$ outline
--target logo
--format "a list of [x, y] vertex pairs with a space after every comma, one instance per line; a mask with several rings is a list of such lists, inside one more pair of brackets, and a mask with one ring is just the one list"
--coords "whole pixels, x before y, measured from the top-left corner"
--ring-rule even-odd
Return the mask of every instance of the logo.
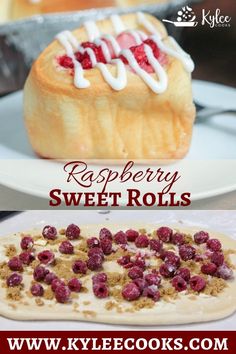
[[[231, 16], [226, 16], [221, 14], [221, 9], [217, 8], [214, 13], [209, 10], [202, 9], [201, 18], [200, 24], [203, 26], [207, 25], [211, 28], [220, 27], [230, 27]], [[177, 12], [177, 16], [176, 21], [172, 21], [165, 19], [161, 20], [164, 22], [167, 22], [172, 24], [177, 27], [193, 27], [197, 26], [198, 22], [194, 20], [196, 20], [196, 16], [193, 11], [191, 7], [187, 6], [186, 6]]]
[[196, 17], [191, 7], [187, 6], [185, 7], [184, 7], [180, 10], [177, 12], [178, 18], [177, 16], [177, 21], [172, 21], [164, 19], [163, 18], [163, 22], [168, 22], [174, 24], [174, 26], [179, 27], [195, 27], [198, 23], [199, 22], [195, 22]]
[[208, 11], [207, 12], [204, 8], [202, 11], [202, 19], [201, 24], [203, 25], [207, 24], [211, 27], [209, 28], [220, 27], [230, 27], [231, 16], [227, 16], [221, 15], [221, 13], [220, 9], [216, 9], [215, 13], [213, 14], [211, 14], [210, 10]]

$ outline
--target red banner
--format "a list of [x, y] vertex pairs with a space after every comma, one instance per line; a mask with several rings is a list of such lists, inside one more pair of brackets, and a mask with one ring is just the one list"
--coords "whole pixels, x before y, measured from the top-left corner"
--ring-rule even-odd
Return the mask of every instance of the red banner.
[[66, 331], [39, 331], [35, 332], [31, 331], [2, 331], [0, 334], [0, 353], [8, 354], [13, 352], [18, 353], [61, 353], [77, 351], [86, 351], [86, 353], [100, 352], [103, 351], [107, 353], [116, 352], [122, 353], [141, 352], [145, 352], [145, 354], [167, 352], [192, 353], [195, 352], [201, 353], [205, 352], [210, 353], [226, 352], [230, 354], [236, 353], [235, 331], [140, 331]]

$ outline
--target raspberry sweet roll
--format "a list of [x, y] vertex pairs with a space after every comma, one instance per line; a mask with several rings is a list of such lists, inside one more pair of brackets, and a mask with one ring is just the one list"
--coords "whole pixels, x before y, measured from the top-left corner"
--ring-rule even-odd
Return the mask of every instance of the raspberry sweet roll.
[[192, 98], [191, 75], [194, 65], [189, 55], [183, 51], [174, 39], [168, 35], [162, 23], [150, 15], [141, 13], [135, 13], [121, 16], [114, 15], [107, 19], [96, 22], [91, 21], [85, 22], [83, 27], [72, 32], [64, 31], [57, 35], [55, 41], [48, 46], [34, 63], [24, 88], [24, 113], [27, 130], [33, 148], [38, 155], [49, 158], [126, 159], [179, 159], [185, 157], [190, 145], [195, 114], [195, 109]]

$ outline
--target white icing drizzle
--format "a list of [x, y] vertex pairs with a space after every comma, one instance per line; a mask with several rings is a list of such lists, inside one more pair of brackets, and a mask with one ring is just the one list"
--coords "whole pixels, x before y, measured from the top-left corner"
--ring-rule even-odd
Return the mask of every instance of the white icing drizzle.
[[105, 80], [113, 89], [117, 91], [121, 90], [125, 88], [127, 84], [127, 75], [125, 66], [123, 62], [119, 59], [114, 59], [111, 61], [111, 65], [112, 63], [116, 64], [117, 68], [117, 76], [116, 78], [112, 76], [105, 63], [98, 63], [96, 67], [98, 67], [100, 70]]
[[148, 37], [143, 31], [139, 30], [138, 31], [138, 32], [140, 36], [143, 41], [147, 39]]
[[162, 51], [165, 53], [178, 59], [182, 62], [185, 68], [188, 72], [192, 72], [194, 69], [194, 64], [189, 54], [188, 54], [184, 51], [182, 49], [177, 43], [174, 39], [173, 37], [168, 37], [168, 38], [175, 49], [168, 46], [162, 42], [158, 36], [155, 35], [151, 36], [151, 37], [160, 49]]
[[146, 30], [152, 34], [160, 35], [159, 36], [161, 39], [161, 35], [160, 34], [155, 27], [145, 16], [142, 12], [138, 12], [137, 15], [137, 20], [139, 24], [146, 28]]
[[92, 64], [92, 67], [94, 67], [97, 63], [96, 55], [95, 55], [93, 50], [90, 48], [85, 48], [81, 46], [79, 46], [78, 49], [79, 52], [83, 54], [83, 53], [87, 52], [87, 54], [88, 54]]
[[171, 42], [171, 43], [175, 49], [178, 54], [176, 57], [182, 61], [184, 65], [186, 70], [190, 72], [191, 72], [194, 70], [195, 66], [193, 61], [188, 53], [184, 51], [173, 37], [170, 36], [168, 37]]
[[127, 59], [130, 66], [155, 93], [162, 93], [166, 90], [167, 86], [167, 76], [164, 70], [156, 58], [155, 58], [151, 49], [148, 45], [145, 45], [144, 48], [149, 62], [152, 66], [156, 74], [159, 78], [159, 81], [155, 80], [152, 76], [140, 67], [133, 54], [129, 49], [124, 50], [121, 52], [123, 56]]
[[108, 64], [111, 60], [111, 57], [109, 49], [105, 41], [99, 38], [98, 38], [94, 40], [94, 42], [97, 46], [101, 46], [104, 57], [107, 63], [108, 61]]
[[110, 44], [111, 44], [115, 54], [117, 57], [120, 54], [121, 48], [119, 44], [115, 38], [113, 38], [115, 37], [109, 34], [102, 35], [104, 36], [102, 37], [108, 40], [109, 40]]
[[160, 49], [161, 50], [165, 53], [178, 59], [182, 62], [184, 66], [187, 71], [192, 72], [194, 69], [194, 64], [189, 54], [186, 53], [178, 44], [173, 37], [169, 36], [168, 38], [172, 44], [173, 48], [170, 47], [164, 44], [161, 38], [160, 34], [150, 21], [148, 21], [144, 14], [140, 12], [139, 11], [137, 15], [138, 23], [144, 26], [149, 32], [153, 34], [152, 38]]
[[[75, 73], [74, 76], [74, 83], [77, 88], [86, 88], [90, 86], [90, 82], [83, 76], [84, 71], [81, 64], [77, 61], [75, 56], [74, 51], [78, 51], [82, 54], [86, 52], [89, 56], [93, 68], [95, 67], [99, 69], [104, 79], [114, 90], [118, 91], [124, 89], [127, 84], [127, 71], [125, 65], [121, 59], [112, 59], [107, 42], [111, 45], [116, 57], [122, 54], [127, 60], [130, 67], [146, 84], [152, 91], [158, 94], [162, 93], [167, 89], [168, 81], [167, 74], [159, 62], [155, 57], [153, 51], [149, 45], [144, 44], [144, 49], [149, 63], [156, 75], [157, 79], [140, 67], [135, 57], [130, 49], [126, 49], [122, 50], [118, 42], [114, 36], [110, 34], [101, 35], [95, 22], [91, 21], [86, 21], [85, 27], [90, 41], [101, 47], [104, 57], [107, 63], [116, 65], [117, 72], [116, 77], [111, 74], [109, 68], [106, 64], [97, 62], [96, 56], [92, 48], [84, 48], [80, 46], [77, 40], [70, 31], [64, 31], [56, 36], [58, 40], [65, 49], [66, 53], [73, 61]], [[191, 58], [178, 44], [172, 37], [168, 37], [170, 42], [171, 46], [164, 44], [159, 33], [151, 22], [146, 18], [144, 14], [139, 12], [137, 16], [138, 23], [142, 25], [152, 34], [150, 38], [154, 41], [161, 51], [180, 60], [183, 64], [186, 70], [191, 72], [194, 68], [194, 64]], [[123, 32], [129, 33], [134, 39], [138, 46], [149, 37], [141, 30], [126, 30], [123, 22], [118, 15], [112, 15], [111, 18], [116, 34]]]
[[135, 39], [137, 45], [143, 44], [142, 43], [141, 35], [136, 31], [134, 30], [130, 30], [125, 32], [129, 34]]
[[79, 44], [77, 40], [73, 35], [71, 32], [66, 30], [58, 34], [56, 37], [61, 44], [65, 49], [67, 55], [71, 57], [74, 57], [74, 53], [73, 48], [74, 46], [74, 49], [77, 49]]
[[95, 22], [93, 21], [86, 21], [84, 24], [84, 26], [86, 30], [88, 35], [89, 41], [93, 42], [96, 38], [100, 37], [100, 32]]
[[72, 37], [74, 37], [72, 33], [68, 31], [64, 31], [60, 33], [56, 36], [56, 37], [61, 44], [65, 49], [68, 56], [72, 59], [74, 66], [75, 71], [74, 76], [74, 83], [75, 87], [80, 88], [86, 88], [90, 86], [90, 82], [86, 79], [84, 78], [83, 73], [83, 69], [80, 63], [76, 60], [73, 49], [72, 42], [75, 44], [74, 38], [73, 40]]
[[113, 25], [113, 27], [115, 31], [116, 35], [120, 34], [120, 33], [125, 31], [125, 27], [123, 22], [119, 15], [113, 14], [110, 18]]

